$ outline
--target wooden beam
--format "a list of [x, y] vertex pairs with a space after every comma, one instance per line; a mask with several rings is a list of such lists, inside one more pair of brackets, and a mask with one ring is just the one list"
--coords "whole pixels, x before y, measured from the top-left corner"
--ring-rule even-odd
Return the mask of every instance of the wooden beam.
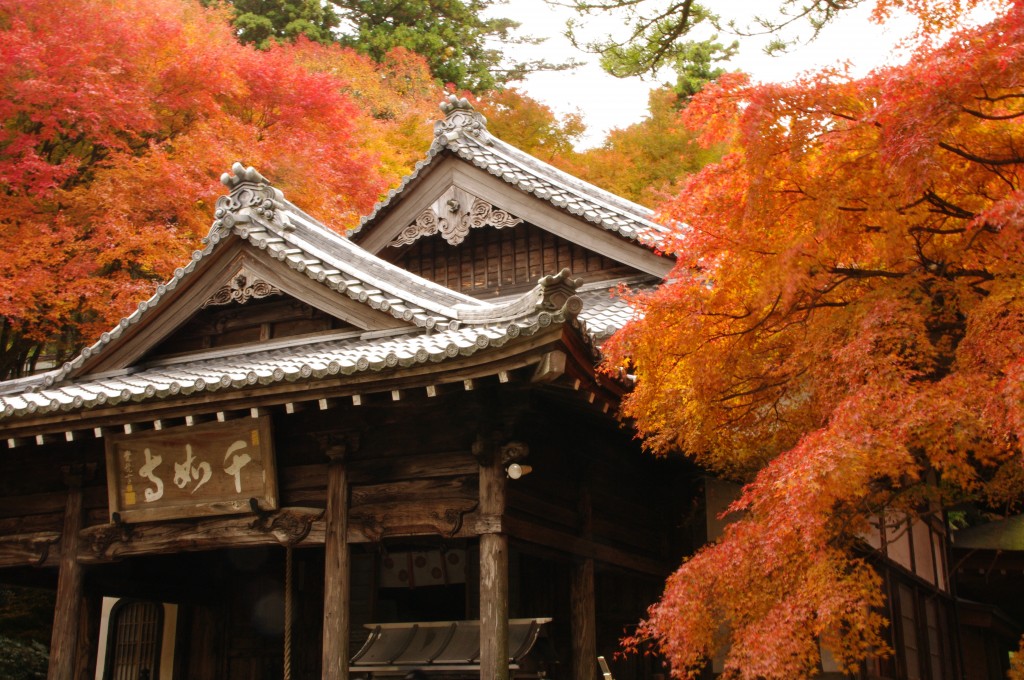
[[[501, 533], [487, 533], [480, 536], [480, 680], [509, 680], [508, 601], [508, 537]], [[480, 509], [482, 517], [502, 517], [506, 506], [505, 483], [506, 475], [500, 456], [494, 451], [482, 457], [480, 471]]]
[[91, 526], [79, 532], [83, 546], [78, 559], [83, 564], [111, 562], [125, 557], [265, 545], [322, 545], [324, 541], [323, 508], [292, 508], [268, 512], [261, 517], [246, 516], [199, 520], [190, 522], [158, 522], [120, 526], [113, 524]]
[[79, 465], [77, 469], [68, 468], [64, 475], [68, 488], [60, 550], [60, 562], [55, 609], [56, 613], [52, 629], [47, 680], [74, 680], [79, 620], [84, 593], [83, 584], [83, 567], [78, 561], [79, 533], [82, 523], [82, 485], [86, 471]]
[[53, 551], [52, 547], [60, 542], [61, 534], [54, 531], [40, 531], [29, 533], [0, 536], [0, 568], [24, 566], [56, 566], [60, 563], [58, 551]]
[[590, 556], [599, 562], [663, 579], [678, 565], [670, 564], [661, 560], [640, 555], [585, 539], [567, 531], [551, 528], [511, 515], [505, 515], [502, 524], [508, 534], [517, 539], [554, 549], [562, 553], [585, 558]]
[[[83, 545], [78, 561], [86, 565], [113, 562], [127, 557], [232, 548], [297, 545], [305, 547], [325, 545], [326, 525], [323, 508], [290, 507], [267, 513], [264, 518], [255, 521], [249, 516], [202, 520], [185, 523], [171, 521], [119, 526], [111, 523], [91, 526], [79, 532]], [[429, 503], [364, 505], [351, 510], [347, 528], [347, 543], [373, 543], [389, 536], [440, 535], [455, 538], [471, 538], [483, 533], [501, 531], [500, 521], [496, 518], [483, 519], [465, 499], [440, 499]], [[45, 544], [60, 540], [57, 532], [39, 532], [0, 537], [0, 568], [32, 565], [57, 566], [57, 560], [52, 549], [44, 554]]]
[[328, 450], [330, 461], [328, 465], [325, 546], [325, 570], [322, 661], [322, 680], [349, 680], [350, 593], [350, 549], [348, 543], [349, 484], [345, 459], [347, 451], [345, 446], [337, 445]]
[[538, 383], [544, 383], [553, 381], [564, 375], [566, 371], [566, 366], [567, 356], [564, 351], [556, 350], [552, 350], [544, 355], [537, 366], [531, 379], [531, 382]]
[[382, 539], [391, 536], [440, 535], [453, 538], [463, 534], [467, 529], [467, 525], [476, 526], [474, 511], [477, 505], [476, 499], [454, 498], [438, 498], [413, 501], [352, 505], [349, 512], [348, 542], [378, 542]]

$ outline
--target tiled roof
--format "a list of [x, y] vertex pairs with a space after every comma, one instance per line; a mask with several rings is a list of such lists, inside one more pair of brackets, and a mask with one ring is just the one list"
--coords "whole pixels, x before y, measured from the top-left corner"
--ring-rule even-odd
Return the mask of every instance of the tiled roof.
[[[253, 169], [237, 164], [221, 178], [231, 192], [218, 200], [214, 222], [202, 248], [146, 301], [67, 365], [47, 373], [0, 384], [0, 419], [162, 399], [204, 391], [235, 390], [288, 381], [308, 380], [445, 361], [494, 348], [554, 324], [570, 324], [588, 342], [601, 341], [632, 318], [633, 309], [605, 286], [576, 290], [581, 282], [569, 278], [568, 270], [543, 278], [535, 288], [519, 298], [487, 303], [423, 279], [378, 258], [328, 228], [290, 202]], [[83, 375], [84, 366], [157, 309], [182, 282], [189, 278], [230, 237], [236, 237], [335, 292], [408, 323], [408, 328], [377, 332], [350, 332], [204, 353], [101, 374]], [[453, 99], [446, 104], [447, 120], [438, 123], [428, 161], [417, 166], [417, 173], [442, 152], [455, 153], [517, 187], [611, 231], [654, 247], [665, 229], [651, 221], [652, 212], [578, 180], [491, 137], [481, 118], [466, 102]], [[364, 223], [390, 204], [394, 191]], [[415, 181], [416, 173], [405, 179], [405, 184]]]
[[204, 240], [205, 248], [194, 252], [188, 265], [177, 269], [170, 280], [158, 286], [153, 296], [139, 304], [138, 308], [64, 366], [44, 376], [44, 386], [48, 387], [73, 375], [90, 359], [103, 351], [143, 318], [154, 313], [154, 309], [224, 241], [233, 234], [338, 293], [423, 329], [455, 329], [465, 325], [488, 325], [510, 320], [527, 312], [550, 304], [551, 293], [563, 284], [564, 277], [546, 277], [551, 286], [540, 286], [521, 298], [504, 305], [489, 304], [431, 282], [374, 256], [328, 228], [285, 199], [283, 194], [252, 168], [236, 163], [231, 174], [225, 174], [221, 179], [232, 191], [218, 200], [213, 225]]
[[485, 119], [465, 100], [450, 96], [442, 107], [447, 117], [435, 125], [435, 138], [425, 160], [417, 163], [414, 172], [407, 176], [399, 187], [391, 191], [361, 222], [357, 232], [389, 208], [393, 200], [420, 177], [421, 173], [445, 152], [453, 153], [513, 186], [600, 227], [656, 249], [670, 230], [655, 222], [653, 211], [576, 178], [505, 143], [488, 132]]
[[156, 362], [140, 368], [85, 377], [67, 384], [44, 384], [44, 376], [5, 384], [7, 394], [0, 393], [0, 419], [162, 399], [202, 392], [237, 390], [251, 387], [378, 371], [429, 363], [440, 363], [502, 346], [520, 337], [530, 336], [552, 325], [566, 323], [580, 330], [586, 340], [585, 326], [575, 318], [572, 303], [558, 310], [539, 312], [504, 325], [467, 327], [426, 333], [416, 329], [382, 337], [380, 333], [345, 333], [311, 342], [307, 339], [293, 344], [281, 343], [276, 347], [230, 348], [196, 357]]
[[592, 290], [579, 291], [578, 295], [582, 302], [582, 309], [579, 316], [585, 323], [591, 337], [600, 342], [609, 337], [634, 317], [636, 311], [612, 289], [603, 286]]

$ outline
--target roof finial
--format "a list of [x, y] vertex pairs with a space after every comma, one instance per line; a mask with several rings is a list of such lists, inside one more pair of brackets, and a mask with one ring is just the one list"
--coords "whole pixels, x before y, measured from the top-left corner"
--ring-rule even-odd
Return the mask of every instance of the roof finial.
[[204, 242], [217, 242], [223, 233], [230, 232], [236, 225], [250, 222], [255, 217], [266, 220], [269, 225], [279, 227], [286, 231], [291, 231], [294, 227], [288, 217], [284, 202], [284, 196], [280, 190], [272, 186], [270, 182], [251, 166], [247, 167], [238, 161], [232, 165], [231, 172], [222, 174], [221, 182], [230, 189], [229, 195], [218, 197], [214, 215], [215, 219]]
[[538, 285], [541, 297], [540, 307], [547, 309], [564, 311], [569, 317], [574, 317], [582, 310], [582, 300], [576, 295], [576, 291], [583, 282], [583, 278], [572, 278], [569, 268], [564, 268], [556, 274], [545, 276], [538, 280]]
[[245, 167], [241, 162], [235, 162], [232, 166], [231, 173], [223, 173], [220, 179], [223, 184], [233, 191], [241, 184], [246, 182], [257, 184], [270, 184], [270, 182], [251, 166]]
[[444, 142], [454, 141], [461, 134], [469, 135], [485, 141], [489, 136], [486, 125], [486, 118], [475, 109], [466, 98], [458, 98], [451, 93], [440, 105], [440, 109], [445, 113], [445, 120], [436, 122], [434, 131], [436, 138], [443, 138]]

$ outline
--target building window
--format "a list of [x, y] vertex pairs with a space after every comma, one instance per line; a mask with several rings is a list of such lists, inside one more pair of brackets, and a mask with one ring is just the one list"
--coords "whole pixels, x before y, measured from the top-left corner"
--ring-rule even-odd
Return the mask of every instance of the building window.
[[123, 600], [117, 603], [111, 612], [108, 629], [105, 680], [159, 680], [159, 658], [163, 632], [163, 607], [160, 603]]
[[921, 680], [920, 655], [920, 645], [918, 637], [918, 631], [915, 599], [913, 590], [904, 584], [900, 584], [898, 605], [900, 610], [901, 628], [903, 643], [903, 655], [907, 680]]
[[928, 640], [929, 662], [932, 680], [943, 680], [951, 674], [947, 673], [948, 667], [948, 657], [944, 657], [942, 652], [943, 648], [949, 646], [942, 644], [945, 638], [944, 611], [940, 606], [936, 598], [930, 597], [925, 600], [925, 615]]

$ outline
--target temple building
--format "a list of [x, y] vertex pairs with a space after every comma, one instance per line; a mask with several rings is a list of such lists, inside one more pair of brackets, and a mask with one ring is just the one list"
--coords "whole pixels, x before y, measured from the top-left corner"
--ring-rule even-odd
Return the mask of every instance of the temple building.
[[[235, 164], [202, 247], [137, 309], [62, 368], [0, 384], [0, 582], [52, 587], [57, 601], [50, 656], [50, 680], [237, 680], [398, 677], [420, 670], [432, 678], [596, 680], [606, 670], [617, 680], [651, 679], [667, 673], [655, 656], [616, 657], [621, 637], [635, 625], [681, 559], [721, 531], [717, 514], [734, 490], [680, 458], [658, 459], [646, 453], [617, 412], [629, 377], [599, 372], [600, 346], [633, 313], [620, 292], [658, 286], [674, 265], [658, 248], [667, 233], [650, 211], [559, 171], [495, 138], [466, 101], [450, 98], [425, 160], [345, 238], [304, 212], [254, 169]], [[888, 590], [894, 657], [869, 663], [863, 677], [952, 679], [961, 667], [944, 527], [915, 524], [869, 536]]]

